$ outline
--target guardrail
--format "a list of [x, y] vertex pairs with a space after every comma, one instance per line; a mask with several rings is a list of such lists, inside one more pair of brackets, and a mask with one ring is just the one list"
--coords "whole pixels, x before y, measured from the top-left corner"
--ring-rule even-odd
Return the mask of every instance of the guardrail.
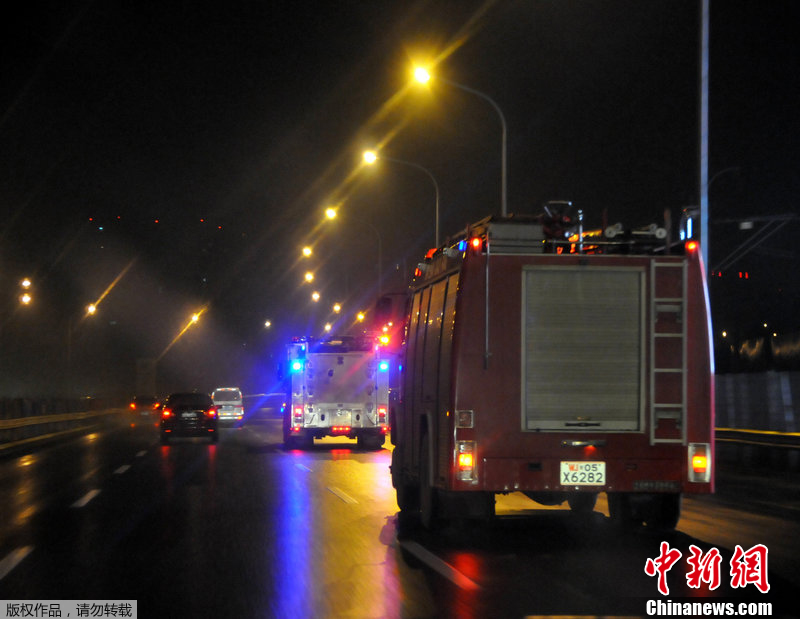
[[122, 409], [113, 402], [107, 400], [83, 398], [79, 399], [39, 399], [17, 398], [13, 399], [0, 399], [0, 455], [35, 442], [64, 438], [74, 434], [88, 431], [102, 425], [114, 415], [119, 414]]
[[783, 432], [760, 430], [728, 428], [715, 428], [715, 438], [717, 442], [728, 442], [759, 446], [792, 448], [796, 449], [800, 448], [800, 433], [796, 432]]

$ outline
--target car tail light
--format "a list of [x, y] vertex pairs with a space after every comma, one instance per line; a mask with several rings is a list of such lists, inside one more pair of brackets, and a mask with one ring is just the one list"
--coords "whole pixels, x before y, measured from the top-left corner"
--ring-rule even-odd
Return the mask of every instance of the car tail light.
[[167, 408], [163, 408], [165, 409], [162, 409], [162, 418], [167, 418], [171, 417], [173, 413], [171, 409]]
[[132, 403], [129, 404], [131, 410], [135, 410], [136, 408], [136, 404], [132, 402]]
[[709, 443], [690, 443], [688, 448], [689, 472], [688, 478], [690, 482], [696, 482], [705, 483], [709, 482], [711, 478], [712, 462], [712, 457]]
[[474, 441], [456, 441], [456, 479], [464, 481], [470, 481], [475, 479], [474, 475], [475, 471], [474, 467], [475, 447]]
[[216, 406], [212, 406], [205, 411], [205, 415], [209, 418], [215, 418], [217, 415], [218, 411]]

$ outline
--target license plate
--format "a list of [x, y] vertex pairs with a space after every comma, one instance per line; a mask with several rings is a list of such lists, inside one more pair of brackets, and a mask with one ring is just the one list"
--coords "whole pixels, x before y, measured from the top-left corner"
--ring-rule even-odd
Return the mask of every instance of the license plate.
[[185, 412], [181, 414], [181, 418], [186, 419], [192, 419], [196, 418], [196, 414], [192, 412]]
[[561, 461], [560, 466], [560, 484], [571, 486], [601, 486], [606, 484], [606, 471], [605, 462], [599, 461]]

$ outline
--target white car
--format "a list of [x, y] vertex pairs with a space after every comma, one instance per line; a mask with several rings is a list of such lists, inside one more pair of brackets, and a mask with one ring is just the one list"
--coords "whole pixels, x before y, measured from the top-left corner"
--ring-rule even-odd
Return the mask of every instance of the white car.
[[213, 402], [217, 407], [220, 422], [231, 421], [238, 422], [242, 420], [244, 415], [243, 400], [240, 389], [236, 387], [224, 387], [215, 389], [212, 395]]

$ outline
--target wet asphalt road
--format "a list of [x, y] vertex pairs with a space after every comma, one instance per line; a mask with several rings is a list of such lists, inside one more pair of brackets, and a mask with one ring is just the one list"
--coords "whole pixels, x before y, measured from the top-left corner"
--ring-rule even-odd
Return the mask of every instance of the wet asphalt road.
[[[139, 617], [519, 617], [531, 615], [645, 615], [648, 600], [773, 603], [773, 615], [792, 616], [791, 596], [800, 584], [800, 522], [796, 488], [784, 482], [784, 492], [764, 493], [771, 480], [739, 474], [720, 478], [720, 496], [686, 500], [677, 532], [665, 534], [642, 529], [622, 533], [609, 523], [604, 499], [589, 517], [539, 506], [518, 493], [498, 499], [498, 516], [492, 524], [457, 524], [433, 535], [411, 523], [398, 530], [397, 507], [389, 476], [390, 444], [378, 452], [357, 450], [354, 441], [325, 439], [307, 451], [282, 449], [279, 421], [268, 413], [251, 419], [243, 428], [225, 428], [216, 446], [200, 439], [180, 439], [162, 447], [153, 422], [129, 417], [116, 428], [0, 461], [0, 599], [51, 600], [137, 600]], [[761, 594], [753, 584], [734, 590], [728, 573], [730, 556], [738, 543], [745, 551], [759, 543], [769, 547], [769, 593]], [[693, 543], [705, 552], [716, 547], [722, 555], [721, 586], [714, 591], [687, 587], [685, 560]], [[643, 572], [647, 559], [657, 557], [663, 541], [682, 552], [682, 560], [668, 573], [669, 597], [658, 594], [656, 580]]]

